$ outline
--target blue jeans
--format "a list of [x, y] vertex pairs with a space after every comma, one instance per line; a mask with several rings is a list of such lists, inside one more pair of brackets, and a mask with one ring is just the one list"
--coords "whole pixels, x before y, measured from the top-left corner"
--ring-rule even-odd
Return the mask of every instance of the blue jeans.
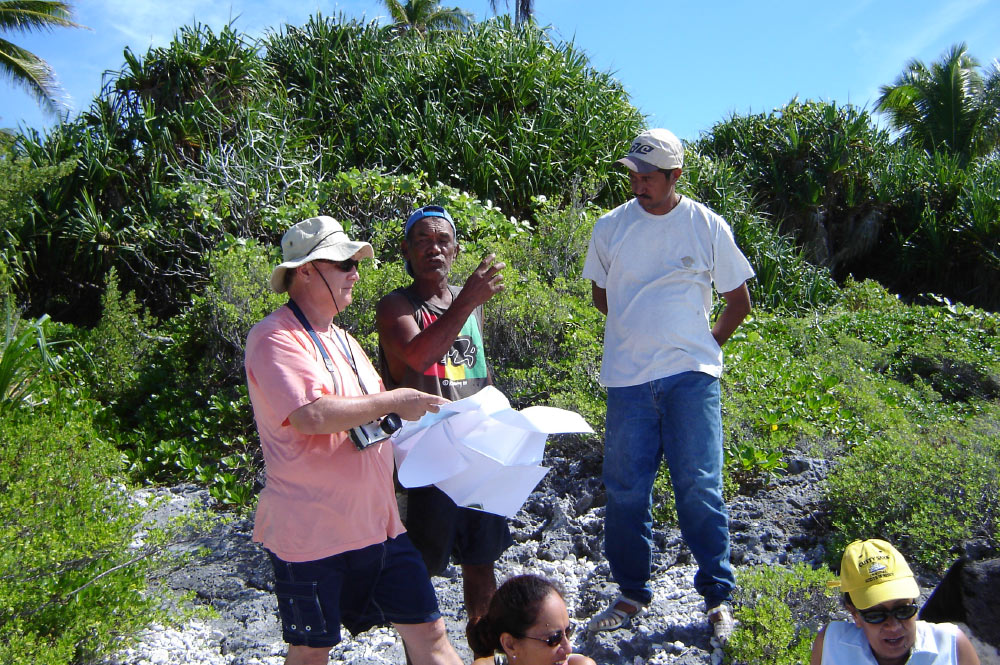
[[705, 599], [707, 609], [729, 599], [735, 580], [729, 560], [730, 548], [727, 510], [722, 495], [722, 436], [719, 380], [702, 372], [687, 372], [638, 385], [608, 388], [606, 434], [603, 478], [608, 498], [605, 522], [605, 552], [613, 577], [624, 596], [647, 604], [653, 597], [649, 583], [652, 557], [652, 487], [661, 460], [665, 457], [671, 475], [680, 530], [699, 567], [694, 579], [695, 588]]

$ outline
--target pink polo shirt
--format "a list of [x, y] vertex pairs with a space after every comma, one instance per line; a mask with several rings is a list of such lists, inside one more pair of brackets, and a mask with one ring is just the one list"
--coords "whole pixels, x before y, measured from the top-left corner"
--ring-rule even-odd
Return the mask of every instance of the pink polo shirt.
[[[360, 452], [345, 433], [325, 435], [303, 435], [290, 425], [288, 415], [324, 395], [334, 394], [334, 384], [313, 341], [288, 307], [282, 306], [253, 327], [246, 342], [245, 363], [250, 397], [261, 441], [266, 469], [266, 484], [259, 497], [253, 539], [287, 562], [311, 561], [382, 542], [405, 532], [398, 513], [393, 485], [393, 450], [388, 440]], [[342, 394], [355, 397], [363, 394], [345, 352], [344, 343], [350, 343], [359, 374], [370, 394], [384, 390], [376, 370], [356, 341], [340, 330], [339, 339], [331, 332], [317, 332], [337, 370]]]

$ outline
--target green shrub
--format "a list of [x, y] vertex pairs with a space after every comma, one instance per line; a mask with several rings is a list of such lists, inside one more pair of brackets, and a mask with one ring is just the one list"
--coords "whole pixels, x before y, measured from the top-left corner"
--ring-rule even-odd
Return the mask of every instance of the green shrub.
[[131, 410], [143, 396], [137, 392], [141, 375], [157, 345], [158, 322], [137, 302], [134, 292], [120, 293], [117, 272], [113, 267], [106, 275], [104, 292], [101, 298], [102, 313], [98, 325], [87, 332], [85, 346], [90, 363], [84, 363], [78, 372], [86, 378], [92, 396], [107, 406]]
[[846, 544], [856, 539], [881, 538], [893, 543], [919, 566], [939, 573], [944, 571], [960, 553], [964, 541], [978, 537], [993, 547], [1000, 545], [997, 528], [1000, 511], [1000, 446], [996, 424], [1000, 409], [993, 405], [984, 416], [967, 423], [943, 422], [905, 431], [897, 431], [851, 450], [827, 480], [833, 531], [829, 552], [841, 552]]
[[439, 32], [430, 40], [415, 34], [389, 35], [375, 23], [365, 25], [315, 16], [302, 27], [289, 26], [265, 39], [266, 58], [288, 90], [293, 116], [303, 118], [302, 130], [319, 139], [327, 171], [378, 165], [381, 170], [428, 174], [427, 178], [474, 192], [480, 199], [496, 201], [509, 215], [526, 216], [533, 195], [544, 194], [556, 200], [571, 195], [569, 184], [575, 181], [608, 204], [625, 191], [624, 177], [618, 177], [613, 188], [606, 187], [611, 164], [639, 131], [643, 119], [613, 76], [590, 68], [587, 57], [572, 44], [557, 42], [531, 22], [515, 28], [506, 17], [474, 24], [466, 31]]
[[92, 662], [120, 648], [123, 636], [132, 635], [149, 621], [166, 618], [157, 596], [145, 593], [149, 573], [163, 563], [155, 535], [146, 533], [144, 546], [136, 543], [141, 516], [140, 505], [130, 502], [127, 489], [117, 478], [122, 469], [122, 457], [93, 427], [81, 408], [75, 409], [68, 404], [56, 404], [48, 408], [13, 412], [0, 419], [0, 544], [0, 654], [0, 662], [16, 665]]
[[837, 449], [865, 436], [869, 414], [860, 415], [856, 403], [875, 390], [867, 374], [858, 379], [862, 384], [849, 389], [850, 377], [856, 375], [857, 367], [848, 357], [836, 354], [837, 344], [826, 332], [818, 317], [795, 317], [760, 314], [745, 322], [725, 347], [727, 365], [721, 381], [726, 468], [740, 486], [750, 490], [784, 467], [784, 456], [807, 441]]
[[906, 305], [873, 282], [849, 282], [836, 303], [803, 316], [791, 317], [760, 313], [745, 322], [726, 346], [726, 369], [722, 377], [722, 402], [728, 472], [746, 489], [752, 489], [771, 472], [779, 472], [783, 456], [794, 450], [813, 455], [840, 457], [844, 451], [884, 437], [893, 432], [911, 433], [939, 422], [950, 422], [959, 433], [969, 426], [967, 419], [982, 414], [996, 394], [996, 378], [1000, 373], [1000, 319], [984, 311], [959, 305], [930, 307]]
[[837, 596], [826, 589], [826, 581], [834, 578], [827, 569], [815, 570], [802, 562], [791, 566], [759, 566], [739, 573], [734, 594], [734, 610], [737, 626], [725, 651], [731, 662], [749, 665], [791, 665], [808, 663], [813, 640], [819, 629], [838, 608]]
[[740, 169], [744, 181], [762, 210], [772, 215], [777, 228], [792, 235], [814, 263], [829, 268], [835, 275], [841, 275], [845, 266], [875, 250], [884, 217], [878, 177], [890, 148], [888, 132], [878, 128], [867, 111], [853, 106], [794, 99], [768, 114], [736, 115], [716, 124], [697, 144], [700, 152], [716, 158], [725, 158]]
[[209, 258], [209, 281], [202, 294], [192, 300], [192, 310], [196, 313], [188, 338], [202, 337], [205, 352], [199, 359], [205, 382], [210, 384], [244, 381], [243, 352], [246, 338], [252, 326], [288, 300], [287, 294], [275, 294], [270, 287], [270, 276], [273, 269], [280, 261], [280, 252], [251, 240], [228, 238], [214, 249]]
[[288, 299], [270, 291], [269, 276], [276, 263], [275, 252], [252, 241], [230, 239], [209, 257], [210, 277], [203, 294], [195, 297], [189, 310], [167, 323], [155, 356], [145, 367], [128, 412], [118, 414], [128, 430], [126, 451], [133, 471], [146, 478], [196, 481], [209, 486], [213, 496], [222, 502], [246, 505], [252, 501], [261, 458], [243, 371], [243, 345], [251, 326]]
[[4, 132], [0, 132], [0, 280], [10, 279], [17, 286], [37, 268], [37, 258], [33, 251], [35, 239], [25, 232], [25, 221], [29, 214], [31, 197], [40, 190], [50, 186], [61, 178], [71, 173], [74, 167], [75, 158], [69, 158], [62, 162], [42, 167], [34, 167], [30, 160], [14, 151], [14, 137]]

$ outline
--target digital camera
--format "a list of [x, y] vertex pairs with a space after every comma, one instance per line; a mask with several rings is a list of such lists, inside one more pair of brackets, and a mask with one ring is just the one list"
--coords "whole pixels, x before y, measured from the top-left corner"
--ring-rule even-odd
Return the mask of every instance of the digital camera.
[[402, 427], [402, 420], [396, 413], [389, 413], [381, 419], [377, 419], [363, 425], [352, 428], [349, 432], [350, 437], [358, 450], [363, 450], [372, 445], [388, 438]]

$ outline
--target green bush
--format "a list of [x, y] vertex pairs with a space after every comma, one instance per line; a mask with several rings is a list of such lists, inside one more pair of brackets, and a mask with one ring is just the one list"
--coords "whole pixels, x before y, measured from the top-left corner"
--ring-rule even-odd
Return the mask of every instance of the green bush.
[[1000, 306], [1000, 290], [994, 288], [1000, 276], [1000, 160], [993, 158], [963, 166], [960, 157], [916, 149], [898, 154], [890, 165], [885, 177], [891, 224], [885, 243], [889, 261], [882, 261], [882, 269], [872, 274], [899, 293], [912, 297], [928, 291], [995, 310]]
[[926, 569], [941, 573], [960, 555], [963, 542], [977, 537], [992, 547], [1000, 546], [997, 528], [1000, 511], [1000, 444], [996, 424], [1000, 411], [995, 405], [988, 409], [988, 416], [962, 425], [945, 422], [907, 431], [898, 431], [853, 449], [827, 480], [833, 531], [829, 552], [840, 552], [852, 540], [877, 537], [892, 542], [915, 563]]
[[11, 277], [0, 262], [0, 416], [22, 407], [44, 403], [58, 395], [63, 386], [60, 380], [64, 373], [63, 362], [58, 353], [61, 342], [51, 340], [52, 324], [48, 315], [43, 315], [34, 320], [25, 321], [14, 297], [10, 292]]
[[141, 514], [140, 505], [130, 502], [127, 488], [117, 479], [122, 469], [122, 457], [93, 427], [81, 408], [70, 408], [70, 404], [57, 404], [41, 409], [10, 412], [0, 422], [0, 558], [0, 662], [16, 665], [92, 662], [120, 648], [123, 636], [132, 635], [149, 621], [165, 617], [158, 596], [145, 593], [148, 575], [163, 559], [155, 550], [155, 535], [146, 534], [146, 545], [137, 545]]
[[327, 171], [376, 165], [382, 170], [427, 174], [427, 178], [474, 192], [480, 199], [496, 201], [506, 212], [525, 217], [533, 196], [543, 194], [557, 200], [570, 195], [573, 181], [608, 204], [624, 192], [624, 178], [617, 178], [615, 187], [607, 188], [612, 162], [637, 134], [643, 121], [622, 87], [611, 75], [590, 68], [587, 57], [572, 44], [557, 42], [531, 22], [514, 27], [506, 16], [473, 25], [466, 31], [439, 32], [426, 39], [416, 33], [396, 35], [372, 23], [367, 25], [315, 16], [302, 27], [287, 27], [265, 39], [266, 59], [287, 86], [293, 117], [303, 117], [303, 132], [318, 138]]
[[848, 283], [835, 303], [802, 316], [782, 316], [761, 312], [744, 323], [726, 346], [726, 369], [722, 377], [722, 402], [728, 472], [746, 490], [752, 490], [771, 473], [778, 473], [789, 451], [838, 458], [847, 450], [898, 432], [909, 434], [943, 421], [952, 424], [960, 441], [971, 419], [993, 408], [1000, 369], [1000, 319], [984, 311], [960, 305], [908, 306], [873, 282]]
[[143, 396], [138, 394], [140, 377], [150, 361], [152, 353], [157, 345], [158, 322], [137, 301], [134, 292], [120, 293], [117, 272], [113, 267], [106, 275], [104, 292], [101, 298], [101, 317], [98, 325], [84, 334], [87, 354], [77, 373], [85, 377], [91, 396], [120, 413], [132, 410]]
[[222, 502], [246, 505], [252, 502], [261, 461], [243, 370], [243, 345], [251, 326], [287, 300], [287, 296], [271, 293], [268, 280], [276, 261], [275, 252], [252, 241], [230, 239], [209, 256], [210, 278], [203, 294], [193, 298], [191, 308], [164, 325], [155, 356], [145, 366], [126, 412], [117, 413], [128, 432], [126, 452], [134, 472], [145, 478], [198, 481], [210, 487], [213, 496]]
[[802, 562], [791, 566], [761, 566], [739, 572], [734, 596], [734, 610], [737, 626], [725, 651], [731, 662], [749, 665], [791, 665], [808, 663], [813, 640], [819, 629], [839, 608], [836, 594], [827, 590], [826, 581], [834, 578], [827, 569], [815, 570]]
[[793, 235], [814, 263], [828, 268], [837, 276], [844, 274], [844, 267], [875, 249], [884, 218], [878, 175], [890, 150], [889, 134], [875, 125], [867, 111], [851, 106], [794, 99], [772, 113], [732, 117], [715, 125], [697, 144], [700, 151], [715, 158], [725, 158], [739, 168], [744, 181], [762, 210], [772, 215], [777, 228]]
[[69, 158], [62, 162], [39, 168], [33, 167], [31, 160], [14, 150], [14, 137], [4, 132], [0, 132], [0, 279], [23, 280], [38, 267], [37, 257], [33, 251], [34, 240], [25, 230], [24, 223], [29, 211], [32, 196], [73, 171], [75, 159]]

